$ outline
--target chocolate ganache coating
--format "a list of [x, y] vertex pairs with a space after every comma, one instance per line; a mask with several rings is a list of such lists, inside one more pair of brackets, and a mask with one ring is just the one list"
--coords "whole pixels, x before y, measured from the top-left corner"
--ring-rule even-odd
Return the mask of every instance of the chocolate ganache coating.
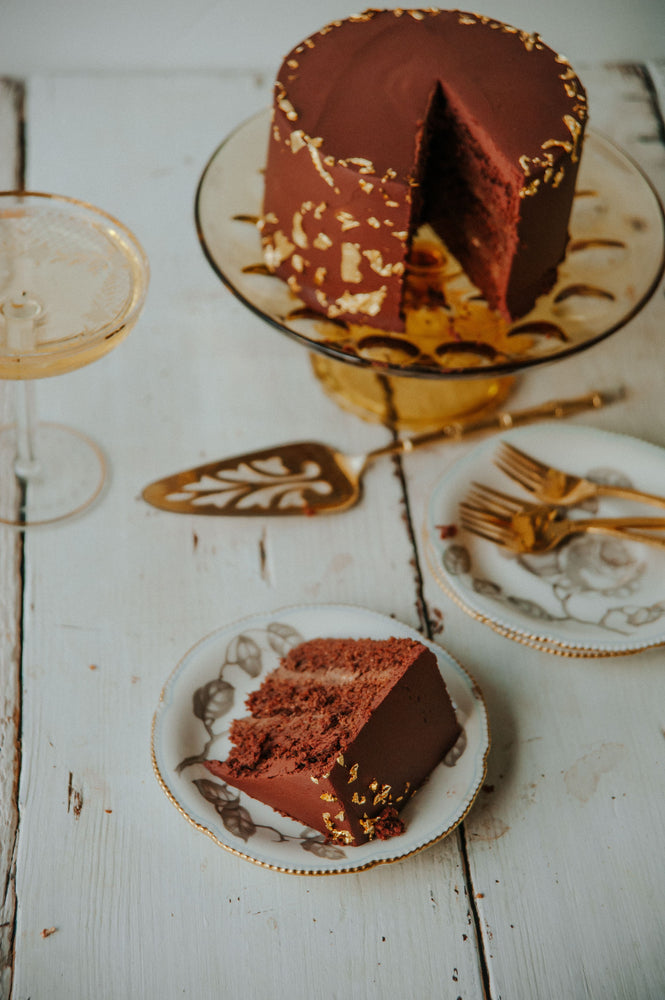
[[569, 219], [587, 115], [585, 90], [567, 61], [534, 36], [487, 17], [455, 10], [373, 10], [329, 25], [298, 45], [284, 60], [276, 80], [261, 227], [266, 262], [308, 306], [332, 318], [394, 330], [403, 330], [402, 294], [409, 247], [417, 227], [426, 220], [433, 226], [491, 305], [510, 319], [524, 314], [551, 285], [566, 249]]
[[210, 772], [253, 797], [323, 833], [330, 840], [350, 847], [399, 834], [404, 828], [399, 812], [459, 737], [461, 729], [434, 655], [424, 644], [410, 639], [365, 639], [323, 638], [308, 641], [294, 648], [246, 701], [250, 714], [233, 721], [230, 735], [233, 748], [226, 760], [205, 763]]

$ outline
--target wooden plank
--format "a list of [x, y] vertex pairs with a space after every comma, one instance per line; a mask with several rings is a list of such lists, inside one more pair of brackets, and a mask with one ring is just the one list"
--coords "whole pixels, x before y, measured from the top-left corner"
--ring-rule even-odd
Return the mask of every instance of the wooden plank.
[[[0, 997], [10, 996], [14, 956], [16, 896], [15, 891], [15, 853], [18, 823], [17, 803], [20, 759], [20, 713], [21, 571], [20, 567], [22, 548], [20, 536], [4, 526], [0, 526], [0, 874]], [[0, 188], [13, 188], [20, 184], [21, 164], [20, 124], [22, 89], [18, 82], [0, 79]], [[0, 384], [0, 426], [11, 420], [12, 398], [11, 387]], [[10, 482], [0, 473], [0, 490], [6, 491], [14, 488], [13, 475]]]
[[[444, 625], [439, 639], [475, 674], [488, 701], [493, 740], [486, 790], [465, 824], [472, 882], [489, 969], [491, 997], [586, 998], [609, 1000], [662, 997], [665, 990], [665, 917], [661, 903], [665, 890], [661, 843], [665, 796], [663, 731], [665, 692], [662, 649], [602, 661], [568, 660], [538, 652], [501, 637], [456, 608], [431, 577], [422, 548], [427, 614]], [[648, 305], [621, 333], [574, 359], [529, 372], [519, 383], [511, 401], [516, 407], [625, 382], [629, 395], [625, 403], [575, 418], [575, 423], [633, 434], [664, 446], [661, 362], [665, 304], [662, 285]], [[588, 88], [594, 126], [615, 140], [640, 163], [661, 193], [665, 190], [665, 148], [650, 89], [641, 70], [629, 66], [588, 67], [579, 70]], [[422, 523], [433, 484], [470, 446], [456, 445], [428, 454], [415, 454], [404, 462], [415, 523]]]
[[[152, 285], [142, 321], [118, 351], [95, 366], [39, 385], [41, 412], [86, 428], [110, 455], [112, 475], [103, 501], [77, 521], [28, 536], [26, 553], [25, 691], [16, 996], [146, 997], [241, 995], [307, 998], [403, 996], [482, 996], [482, 981], [462, 856], [456, 836], [402, 864], [355, 875], [313, 880], [267, 872], [227, 854], [188, 826], [162, 794], [150, 771], [149, 726], [162, 685], [187, 648], [214, 628], [250, 613], [302, 602], [352, 602], [388, 613], [416, 627], [422, 624], [418, 578], [399, 477], [389, 459], [368, 474], [365, 502], [342, 517], [241, 521], [173, 517], [147, 508], [139, 499], [141, 487], [156, 476], [210, 458], [308, 435], [357, 452], [385, 443], [387, 433], [338, 410], [314, 382], [306, 352], [257, 320], [214, 277], [197, 244], [192, 210], [195, 187], [206, 160], [228, 131], [269, 100], [270, 84], [247, 75], [38, 76], [30, 80], [29, 181], [95, 202], [123, 219], [142, 238], [152, 262]], [[46, 941], [39, 934], [44, 926], [58, 928]]]

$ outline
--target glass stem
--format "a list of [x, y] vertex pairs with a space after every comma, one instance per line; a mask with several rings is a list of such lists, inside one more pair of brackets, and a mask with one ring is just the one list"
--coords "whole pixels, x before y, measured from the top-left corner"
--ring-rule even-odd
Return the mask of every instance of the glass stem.
[[[15, 407], [16, 453], [14, 467], [17, 478], [26, 481], [38, 474], [38, 463], [35, 453], [35, 420], [34, 387], [29, 380], [18, 380], [15, 386]], [[5, 319], [7, 347], [18, 356], [34, 349], [37, 338], [36, 324], [43, 310], [40, 302], [23, 291], [19, 294], [6, 300], [1, 307]]]
[[16, 450], [14, 468], [17, 479], [28, 480], [36, 476], [39, 470], [39, 463], [35, 453], [35, 386], [30, 380], [19, 380], [15, 385], [16, 394], [15, 405]]

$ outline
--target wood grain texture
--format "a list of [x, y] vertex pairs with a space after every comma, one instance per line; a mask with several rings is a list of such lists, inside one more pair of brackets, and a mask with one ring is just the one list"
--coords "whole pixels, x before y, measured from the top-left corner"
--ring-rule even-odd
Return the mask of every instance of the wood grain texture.
[[[370, 470], [364, 503], [342, 517], [233, 521], [168, 516], [139, 501], [141, 487], [158, 475], [209, 458], [307, 435], [360, 451], [384, 443], [389, 434], [341, 412], [319, 391], [306, 352], [263, 324], [238, 304], [210, 270], [196, 241], [192, 203], [200, 171], [225, 134], [268, 100], [270, 85], [248, 76], [205, 76], [51, 77], [30, 80], [30, 181], [90, 200], [122, 218], [143, 240], [152, 263], [152, 282], [144, 315], [123, 347], [96, 365], [39, 386], [41, 412], [83, 427], [107, 449], [113, 473], [104, 499], [84, 517], [51, 531], [31, 534], [26, 544], [25, 698], [16, 997], [155, 997], [283, 994], [328, 1000], [332, 991], [364, 997], [410, 994], [415, 959], [422, 996], [438, 995], [441, 981], [469, 996], [481, 996], [481, 974], [458, 840], [455, 836], [409, 863], [353, 876], [309, 880], [268, 872], [228, 855], [188, 826], [165, 799], [150, 770], [149, 729], [162, 685], [186, 649], [211, 630], [245, 615], [301, 602], [346, 602], [368, 606], [419, 627], [418, 580], [400, 480], [390, 459]], [[53, 925], [58, 931], [45, 940], [39, 931]]]
[[[490, 973], [490, 997], [589, 998], [596, 1000], [656, 1000], [665, 994], [665, 917], [660, 903], [665, 887], [662, 854], [662, 811], [665, 798], [665, 679], [662, 649], [606, 661], [567, 660], [526, 649], [476, 623], [450, 602], [427, 573], [425, 595], [430, 614], [438, 608], [445, 626], [440, 641], [468, 664], [488, 699], [494, 740], [485, 792], [465, 824], [471, 871]], [[621, 332], [577, 358], [531, 373], [523, 379], [512, 402], [526, 406], [553, 395], [576, 394], [625, 382], [629, 398], [605, 411], [574, 417], [576, 423], [630, 433], [665, 447], [661, 364], [665, 310], [662, 283], [646, 308]], [[649, 79], [641, 67], [579, 67], [588, 90], [593, 126], [617, 142], [641, 165], [661, 194], [665, 191], [665, 151], [660, 114]], [[467, 447], [457, 445], [433, 464], [431, 456], [414, 455], [407, 472], [415, 519], [422, 518], [434, 482]]]
[[[662, 845], [665, 739], [663, 653], [659, 651], [605, 661], [563, 661], [519, 646], [474, 622], [445, 597], [428, 571], [420, 536], [427, 501], [436, 479], [474, 443], [447, 444], [375, 464], [367, 474], [364, 502], [344, 515], [279, 521], [200, 519], [163, 514], [141, 503], [140, 488], [157, 476], [224, 455], [308, 436], [354, 452], [384, 444], [389, 433], [338, 410], [313, 379], [307, 353], [248, 313], [219, 282], [202, 256], [193, 224], [193, 195], [205, 162], [229, 130], [270, 100], [269, 74], [56, 74], [29, 78], [28, 183], [97, 203], [133, 228], [149, 252], [153, 277], [144, 314], [128, 340], [99, 364], [38, 385], [41, 415], [79, 426], [103, 444], [112, 472], [101, 502], [80, 519], [28, 535], [25, 546], [21, 816], [17, 868], [18, 919], [12, 999], [239, 996], [377, 1000], [384, 996], [478, 1000], [661, 1000], [665, 990]], [[494, 740], [487, 783], [462, 830], [419, 856], [362, 874], [312, 880], [265, 871], [225, 853], [183, 821], [160, 791], [149, 767], [150, 724], [162, 685], [180, 658], [201, 636], [239, 617], [300, 602], [349, 602], [381, 611], [434, 634], [478, 679], [488, 704]], [[578, 359], [533, 371], [519, 383], [512, 401], [516, 407], [626, 381], [630, 397], [610, 409], [576, 418], [579, 423], [626, 431], [665, 446], [660, 362], [665, 313], [662, 288], [629, 327]], [[596, 126], [622, 144], [664, 191], [665, 156], [658, 116], [663, 64], [643, 69], [583, 66]], [[15, 567], [7, 565], [7, 593], [17, 586]]]
[[[21, 573], [22, 538], [10, 529], [0, 526], [0, 997], [8, 996], [11, 988], [15, 937], [15, 850], [19, 816], [17, 805], [20, 753], [20, 707]], [[13, 188], [20, 184], [22, 155], [20, 138], [22, 89], [15, 81], [0, 80], [0, 189]], [[0, 384], [0, 426], [11, 421], [12, 399], [11, 388]], [[15, 484], [0, 475], [0, 490], [13, 490]]]

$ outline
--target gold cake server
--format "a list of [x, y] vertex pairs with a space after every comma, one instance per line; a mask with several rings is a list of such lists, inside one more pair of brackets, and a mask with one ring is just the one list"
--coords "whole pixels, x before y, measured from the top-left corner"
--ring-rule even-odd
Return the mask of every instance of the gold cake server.
[[304, 515], [338, 512], [352, 507], [362, 496], [362, 477], [369, 464], [383, 456], [409, 453], [416, 448], [443, 440], [458, 440], [470, 434], [485, 430], [503, 430], [539, 420], [560, 418], [607, 405], [623, 397], [624, 389], [597, 391], [572, 399], [552, 400], [534, 407], [514, 412], [500, 412], [474, 419], [455, 421], [435, 430], [395, 440], [364, 455], [347, 455], [319, 442], [303, 441], [280, 445], [204, 464], [166, 477], [149, 484], [143, 491], [143, 499], [159, 509], [178, 513], [227, 516]]

